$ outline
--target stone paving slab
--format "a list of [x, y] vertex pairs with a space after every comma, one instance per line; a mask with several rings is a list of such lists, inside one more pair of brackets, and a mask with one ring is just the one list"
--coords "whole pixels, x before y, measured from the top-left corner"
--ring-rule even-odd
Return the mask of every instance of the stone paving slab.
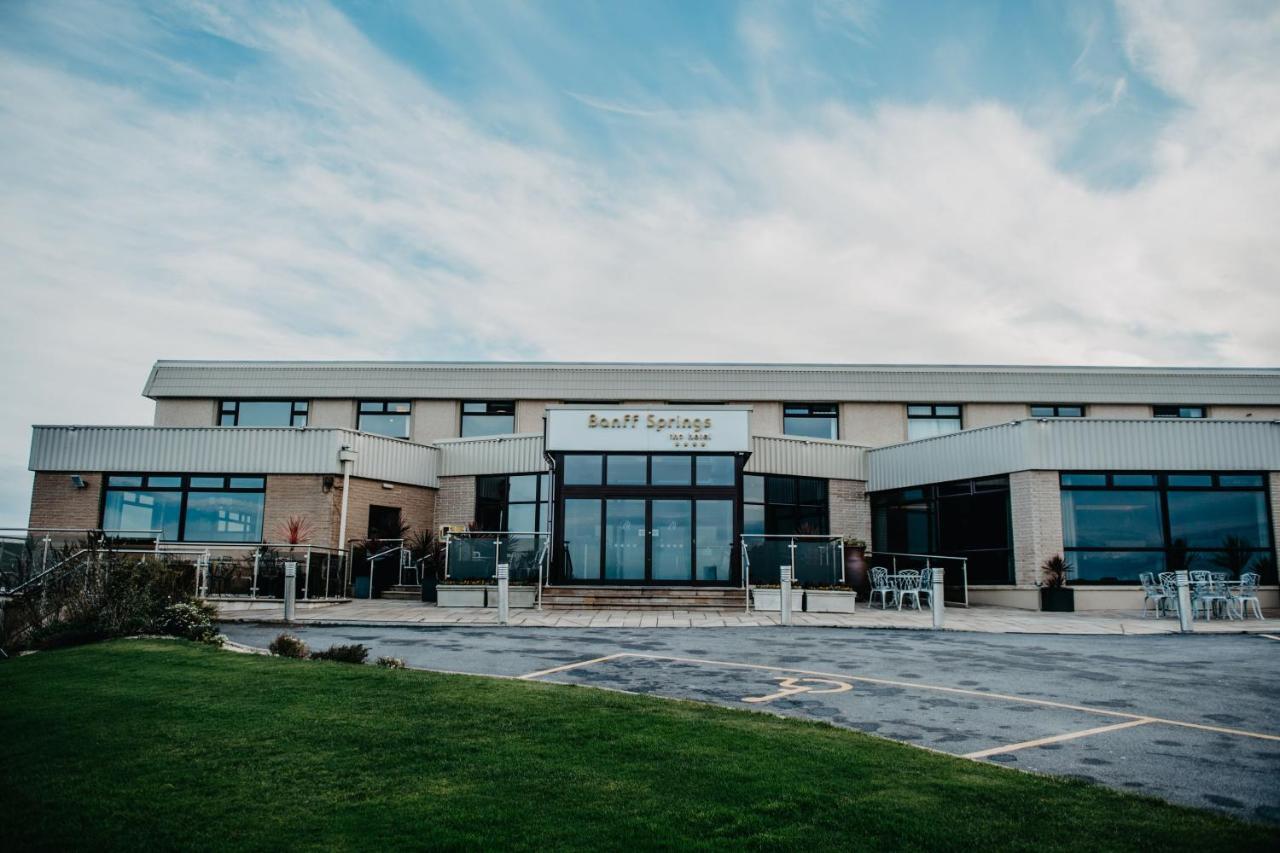
[[[1043, 613], [1009, 608], [977, 606], [968, 608], [947, 608], [945, 626], [947, 630], [995, 633], [1068, 634], [1178, 634], [1177, 619], [1143, 618], [1130, 612], [1103, 611], [1074, 614]], [[598, 627], [635, 628], [712, 628], [780, 625], [780, 614], [773, 612], [730, 610], [642, 610], [511, 609], [510, 625], [520, 627], [575, 628]], [[375, 599], [338, 602], [302, 602], [298, 607], [295, 620], [300, 624], [403, 625], [498, 625], [497, 610], [490, 608], [443, 608], [429, 603]], [[795, 627], [884, 628], [932, 629], [929, 611], [900, 611], [861, 606], [854, 614], [793, 613]], [[1280, 611], [1264, 611], [1265, 619], [1195, 621], [1196, 633], [1274, 633], [1280, 636]], [[278, 603], [217, 601], [222, 620], [276, 623], [283, 621], [283, 606]]]

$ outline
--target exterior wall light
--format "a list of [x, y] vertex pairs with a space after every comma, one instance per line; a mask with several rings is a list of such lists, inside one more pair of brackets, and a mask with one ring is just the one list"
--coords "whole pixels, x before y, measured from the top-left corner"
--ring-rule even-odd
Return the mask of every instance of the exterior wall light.
[[87, 487], [87, 483], [80, 474], [71, 474], [70, 479], [71, 485], [76, 489], [83, 489]]

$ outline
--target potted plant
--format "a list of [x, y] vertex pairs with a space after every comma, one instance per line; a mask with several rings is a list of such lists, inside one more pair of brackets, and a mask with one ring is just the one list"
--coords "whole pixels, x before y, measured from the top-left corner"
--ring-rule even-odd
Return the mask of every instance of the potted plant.
[[1042, 578], [1040, 584], [1041, 610], [1047, 612], [1074, 612], [1074, 591], [1067, 584], [1073, 566], [1060, 555], [1055, 555], [1041, 564]]
[[[751, 591], [754, 610], [762, 611], [780, 612], [782, 603], [781, 588], [779, 584], [763, 584], [761, 585], [753, 585]], [[800, 612], [803, 608], [804, 590], [793, 583], [791, 593], [791, 606], [792, 612]]]
[[486, 607], [486, 588], [488, 581], [483, 578], [451, 579], [440, 582], [436, 587], [437, 602], [440, 607]]
[[805, 608], [806, 612], [853, 613], [855, 609], [856, 590], [845, 587], [840, 587], [829, 585], [810, 586], [805, 589]]
[[852, 537], [845, 537], [841, 540], [843, 544], [845, 583], [854, 590], [863, 590], [867, 589], [868, 566], [866, 560], [866, 553], [867, 543], [863, 540]]

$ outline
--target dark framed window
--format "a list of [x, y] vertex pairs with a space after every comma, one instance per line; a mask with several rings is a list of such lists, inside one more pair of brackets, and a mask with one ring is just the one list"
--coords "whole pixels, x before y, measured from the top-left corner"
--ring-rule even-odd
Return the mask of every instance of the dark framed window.
[[411, 402], [407, 401], [363, 400], [358, 403], [357, 430], [394, 438], [409, 439], [410, 433]]
[[481, 531], [526, 533], [547, 531], [549, 524], [550, 481], [548, 474], [534, 474], [483, 476], [476, 478], [476, 528]]
[[461, 437], [476, 437], [494, 435], [512, 434], [515, 430], [515, 401], [464, 401], [462, 404]]
[[261, 542], [266, 479], [262, 476], [113, 474], [107, 476], [100, 516], [103, 529], [134, 531], [160, 530], [166, 541], [219, 542]]
[[1077, 404], [1064, 405], [1058, 404], [1040, 404], [1030, 406], [1030, 416], [1036, 418], [1061, 417], [1072, 417], [1077, 418], [1085, 416], [1085, 410], [1083, 405]]
[[908, 422], [907, 439], [911, 441], [960, 431], [962, 427], [961, 406], [946, 404], [910, 404], [907, 408]]
[[307, 427], [309, 405], [307, 401], [234, 400], [222, 400], [219, 404], [218, 426], [260, 427]]
[[1182, 569], [1226, 572], [1234, 578], [1247, 571], [1258, 572], [1266, 583], [1274, 583], [1276, 576], [1268, 487], [1261, 473], [1191, 472], [1062, 472], [1060, 479], [1065, 558], [1075, 566], [1074, 584], [1136, 584], [1140, 573]]
[[1206, 417], [1206, 408], [1201, 406], [1158, 405], [1153, 407], [1153, 417], [1158, 418], [1175, 418], [1202, 419]]
[[784, 403], [783, 431], [785, 435], [834, 440], [838, 438], [838, 406], [833, 403]]
[[828, 484], [826, 479], [773, 475], [744, 474], [743, 479], [743, 533], [774, 535], [827, 535], [829, 529]]
[[932, 554], [966, 558], [969, 584], [1007, 584], [1014, 583], [1009, 484], [1006, 476], [950, 482], [872, 494], [873, 540], [876, 550], [901, 554]]

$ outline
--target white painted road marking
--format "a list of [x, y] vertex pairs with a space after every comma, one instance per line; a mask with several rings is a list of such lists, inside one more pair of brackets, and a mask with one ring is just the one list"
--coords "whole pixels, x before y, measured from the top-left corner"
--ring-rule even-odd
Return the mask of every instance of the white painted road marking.
[[[852, 689], [852, 685], [847, 682], [821, 678], [798, 678], [785, 677], [777, 679], [783, 689], [774, 693], [763, 696], [744, 697], [742, 701], [748, 703], [765, 703], [789, 696], [805, 693], [820, 694], [830, 694], [846, 692]], [[808, 682], [829, 685], [826, 689], [820, 689], [799, 682]]]

